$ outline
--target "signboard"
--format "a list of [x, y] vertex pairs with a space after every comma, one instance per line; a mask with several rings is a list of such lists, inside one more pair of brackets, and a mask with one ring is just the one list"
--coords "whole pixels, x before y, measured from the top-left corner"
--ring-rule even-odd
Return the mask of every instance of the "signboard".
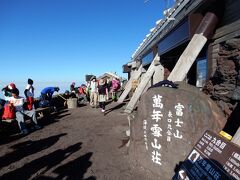
[[192, 179], [199, 180], [197, 179], [220, 180], [235, 179], [240, 180], [240, 148], [218, 135], [207, 130], [197, 143], [180, 167], [178, 171], [173, 178], [173, 180], [179, 179], [182, 180], [188, 180]]

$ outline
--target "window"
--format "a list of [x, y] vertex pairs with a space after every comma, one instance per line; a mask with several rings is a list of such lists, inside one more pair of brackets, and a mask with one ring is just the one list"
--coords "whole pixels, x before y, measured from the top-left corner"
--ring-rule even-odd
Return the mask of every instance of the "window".
[[207, 58], [199, 58], [201, 59], [197, 59], [197, 70], [196, 77], [197, 75], [196, 80], [196, 87], [202, 88], [205, 85], [207, 76]]

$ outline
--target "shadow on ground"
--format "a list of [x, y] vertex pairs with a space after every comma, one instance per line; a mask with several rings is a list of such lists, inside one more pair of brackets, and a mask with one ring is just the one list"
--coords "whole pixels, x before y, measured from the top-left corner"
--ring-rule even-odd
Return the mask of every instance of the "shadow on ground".
[[66, 133], [62, 134], [61, 134], [42, 139], [35, 141], [30, 140], [22, 142], [23, 143], [16, 144], [10, 147], [12, 149], [14, 149], [14, 151], [1, 157], [0, 158], [0, 169], [11, 164], [20, 160], [28, 156], [39, 152], [50, 147], [56, 143], [60, 138], [61, 137], [66, 135]]
[[66, 179], [70, 180], [74, 179], [83, 180], [96, 180], [96, 177], [92, 176], [84, 179], [84, 175], [92, 164], [92, 163], [90, 160], [91, 157], [93, 153], [91, 152], [90, 152], [68, 163], [57, 168], [53, 171], [56, 175], [57, 173], [57, 177], [40, 176], [37, 178], [35, 179]]
[[[82, 143], [77, 143], [75, 144], [70, 146], [64, 149], [58, 150], [32, 161], [17, 169], [3, 175], [2, 175], [1, 179], [83, 179], [84, 175], [87, 171], [87, 169], [93, 164], [90, 160], [91, 156], [94, 153], [90, 152], [78, 158], [63, 165], [60, 165], [62, 162], [74, 153], [80, 150], [81, 148]], [[49, 173], [50, 169], [53, 169], [54, 177], [51, 175], [46, 176], [45, 173]], [[96, 178], [93, 176], [90, 177], [86, 179], [91, 179], [95, 180]]]
[[105, 111], [105, 115], [106, 115], [111, 112], [118, 109], [122, 108], [126, 103], [122, 103], [114, 102], [112, 103], [107, 107]]

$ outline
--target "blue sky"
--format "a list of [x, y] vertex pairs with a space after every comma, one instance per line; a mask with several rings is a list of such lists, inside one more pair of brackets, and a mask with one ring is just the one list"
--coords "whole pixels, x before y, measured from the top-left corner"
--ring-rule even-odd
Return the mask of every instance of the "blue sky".
[[166, 0], [0, 0], [0, 64], [1, 68], [0, 87], [4, 86], [3, 82], [26, 82], [27, 78], [31, 78], [36, 82], [70, 82], [74, 81], [83, 82], [86, 74], [91, 74], [100, 75], [107, 71], [116, 72], [122, 76], [122, 65], [126, 63], [131, 59], [131, 55], [149, 32], [150, 29], [155, 26], [155, 22], [162, 17], [162, 13], [164, 9], [169, 8], [171, 3]]

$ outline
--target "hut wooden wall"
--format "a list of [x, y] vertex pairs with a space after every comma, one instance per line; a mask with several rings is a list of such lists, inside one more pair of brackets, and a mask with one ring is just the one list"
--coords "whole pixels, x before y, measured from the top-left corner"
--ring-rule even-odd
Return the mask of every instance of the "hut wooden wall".
[[213, 41], [213, 45], [218, 44], [232, 38], [236, 37], [240, 35], [240, 12], [239, 14], [240, 8], [240, 0], [225, 0], [225, 8], [224, 15], [218, 29], [216, 31], [213, 37], [214, 43]]
[[239, 19], [240, 19], [240, 12], [239, 14], [240, 6], [240, 0], [225, 0], [225, 6], [226, 4], [225, 9], [226, 9], [224, 13], [223, 22], [222, 20], [223, 24], [224, 25], [229, 24]]

